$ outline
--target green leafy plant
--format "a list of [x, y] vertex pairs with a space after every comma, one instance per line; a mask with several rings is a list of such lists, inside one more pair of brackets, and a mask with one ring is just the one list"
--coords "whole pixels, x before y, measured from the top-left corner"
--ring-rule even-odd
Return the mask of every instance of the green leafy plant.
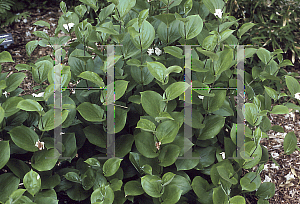
[[[282, 68], [293, 63], [283, 59], [281, 50], [269, 51], [263, 48], [245, 47], [245, 58], [256, 62], [251, 72], [245, 68], [246, 103], [242, 113], [247, 122], [245, 129], [245, 150], [236, 159], [237, 129], [236, 85], [237, 73], [237, 51], [238, 39], [248, 32], [252, 24], [240, 25], [234, 17], [226, 13], [227, 8], [222, 0], [186, 1], [172, 1], [112, 0], [100, 11], [96, 26], [82, 18], [88, 6], [96, 11], [100, 8], [95, 1], [86, 1], [75, 12], [67, 11], [64, 1], [60, 5], [64, 13], [59, 19], [56, 34], [62, 31], [68, 36], [50, 37], [44, 32], [33, 33], [40, 39], [26, 43], [26, 49], [28, 56], [39, 46], [51, 46], [55, 52], [51, 56], [68, 57], [68, 65], [53, 65], [55, 58], [45, 56], [30, 64], [18, 64], [16, 70], [30, 70], [36, 83], [49, 82], [42, 97], [18, 96], [23, 90], [18, 87], [25, 77], [24, 73], [15, 73], [6, 78], [8, 73], [0, 73], [1, 106], [0, 111], [1, 140], [0, 145], [0, 167], [8, 172], [0, 174], [0, 182], [5, 188], [0, 193], [0, 203], [57, 203], [65, 193], [71, 202], [80, 201], [93, 204], [100, 203], [245, 203], [244, 195], [249, 194], [257, 197], [260, 203], [264, 203], [275, 194], [275, 184], [268, 182], [261, 183], [260, 174], [265, 164], [272, 157], [260, 142], [262, 138], [268, 138], [267, 130], [283, 131], [279, 126], [271, 127], [268, 114], [287, 114], [289, 109], [300, 110], [299, 106], [289, 102], [298, 98], [300, 85], [294, 77], [286, 73]], [[65, 88], [71, 82], [80, 88], [71, 93], [67, 90], [62, 90], [62, 141], [57, 144], [62, 147], [59, 152], [54, 145], [54, 129], [61, 124], [54, 121], [54, 69], [61, 66], [61, 85]], [[186, 121], [184, 115], [185, 93], [190, 85], [184, 80], [185, 64], [184, 48], [174, 45], [200, 45], [191, 48], [192, 98], [192, 121]], [[106, 51], [97, 44], [104, 45], [124, 45], [114, 47], [115, 94], [100, 88], [107, 83], [107, 70], [110, 64]], [[107, 133], [111, 134], [107, 120], [107, 101], [114, 101], [114, 116], [115, 150], [113, 158], [99, 159], [108, 155]], [[284, 152], [289, 155], [298, 148], [294, 132], [289, 132], [284, 141]], [[0, 53], [0, 63], [13, 61], [7, 51]], [[185, 136], [184, 125], [192, 127], [192, 135]], [[180, 159], [188, 150], [192, 150], [192, 158]], [[47, 22], [39, 21], [34, 25], [49, 26]], [[76, 39], [69, 42], [71, 34], [75, 31]], [[282, 98], [286, 101], [280, 105], [273, 104]], [[245, 60], [246, 66], [252, 62]], [[245, 175], [243, 168], [249, 171]], [[100, 89], [87, 90], [92, 87]]]
[[300, 2], [298, 1], [291, 1], [287, 0], [283, 1], [248, 1], [240, 0], [236, 1], [230, 0], [226, 4], [231, 8], [229, 12], [237, 18], [241, 19], [240, 22], [244, 24], [249, 22], [257, 24], [242, 37], [240, 41], [244, 44], [250, 44], [262, 46], [269, 50], [281, 49], [287, 54], [283, 54], [293, 62], [298, 61], [300, 45], [298, 33], [299, 21], [298, 17]]

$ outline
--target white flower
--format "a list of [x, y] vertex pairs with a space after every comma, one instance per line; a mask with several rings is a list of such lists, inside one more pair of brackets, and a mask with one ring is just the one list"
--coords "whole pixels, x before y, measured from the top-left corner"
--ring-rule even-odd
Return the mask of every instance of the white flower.
[[51, 21], [56, 20], [53, 18], [48, 19]]
[[43, 29], [43, 33], [44, 32], [48, 34], [48, 31], [45, 29]]
[[7, 92], [6, 91], [4, 92], [3, 93], [7, 99]]
[[275, 152], [271, 152], [272, 157], [275, 159], [277, 159], [279, 156], [279, 154]]
[[269, 176], [265, 175], [265, 178], [263, 182], [271, 182], [272, 180]]
[[29, 27], [29, 30], [32, 30], [33, 28], [34, 27]]
[[63, 26], [69, 33], [69, 31], [74, 25], [74, 23], [69, 23], [67, 24], [63, 24]]
[[283, 177], [285, 177], [287, 181], [295, 179], [294, 175], [290, 172], [288, 172], [290, 173], [285, 176]]
[[222, 155], [222, 158], [225, 159], [226, 157], [225, 156], [225, 152], [221, 152], [220, 155]]
[[155, 145], [158, 150], [160, 149], [161, 142], [156, 142]]
[[56, 25], [57, 24], [51, 23], [51, 24], [54, 28]]
[[300, 100], [300, 93], [296, 93], [295, 96], [296, 99]]
[[218, 18], [222, 18], [222, 13], [224, 12], [220, 9], [215, 9], [215, 11], [214, 15], [220, 17]]
[[156, 46], [155, 50], [155, 54], [158, 56], [161, 55], [162, 51], [158, 48]]
[[27, 23], [27, 19], [25, 19], [24, 18], [23, 23]]
[[38, 8], [37, 11], [38, 12], [40, 13], [40, 10]]
[[151, 0], [147, 0], [147, 2], [151, 2]]
[[198, 98], [202, 100], [204, 97], [205, 96], [198, 95]]
[[34, 31], [36, 31], [36, 27], [35, 26]]
[[147, 51], [149, 56], [153, 55], [151, 54], [154, 53], [154, 49], [153, 48], [149, 48], [148, 51]]
[[37, 176], [37, 180], [40, 179], [40, 175], [38, 174]]
[[38, 94], [33, 93], [32, 96], [37, 97], [44, 97], [44, 92], [42, 92]]
[[38, 140], [35, 145], [35, 146], [39, 148], [39, 150], [45, 149], [44, 148], [44, 142], [41, 142]]

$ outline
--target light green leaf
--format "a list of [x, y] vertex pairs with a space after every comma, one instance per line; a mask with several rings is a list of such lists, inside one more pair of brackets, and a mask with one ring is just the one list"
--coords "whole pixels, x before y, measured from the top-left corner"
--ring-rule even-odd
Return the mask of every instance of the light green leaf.
[[50, 39], [50, 38], [45, 32], [41, 31], [35, 31], [31, 34], [33, 34], [38, 37], [41, 38], [45, 39], [49, 41]]
[[19, 147], [27, 151], [29, 151], [33, 152], [38, 151], [38, 149], [35, 145], [38, 140], [39, 140], [39, 136], [37, 135], [33, 129], [27, 127], [22, 125], [23, 126], [19, 126], [15, 127], [8, 132], [10, 135], [14, 143]]
[[165, 102], [162, 101], [162, 96], [158, 93], [154, 91], [145, 91], [140, 93], [141, 95], [141, 101], [143, 109], [147, 112], [146, 113], [153, 117], [158, 117], [160, 112], [163, 112], [163, 108], [165, 107]]
[[251, 23], [244, 23], [238, 30], [237, 36], [239, 37], [237, 38], [242, 38], [240, 37], [244, 34], [255, 25], [257, 24]]
[[99, 8], [98, 4], [96, 0], [81, 0], [79, 1], [89, 6], [93, 9], [94, 9], [95, 12], [97, 12]]
[[276, 91], [273, 89], [269, 87], [265, 86], [264, 85], [265, 90], [269, 96], [275, 100], [279, 99], [278, 98], [278, 95]]
[[115, 101], [116, 101], [121, 98], [124, 94], [127, 88], [129, 82], [124, 80], [118, 80], [116, 81], [115, 82]]
[[11, 55], [8, 51], [4, 51], [0, 53], [0, 63], [9, 62], [14, 62], [12, 59]]
[[271, 55], [269, 51], [264, 48], [259, 48], [256, 53], [259, 58], [264, 64], [268, 64], [271, 59]]
[[47, 22], [41, 20], [36, 22], [32, 25], [37, 25], [42, 27], [46, 26], [47, 27], [50, 29], [50, 24]]
[[214, 50], [216, 45], [217, 45], [218, 37], [217, 35], [210, 35], [206, 37], [203, 42], [202, 47], [208, 51], [212, 51]]
[[93, 122], [100, 122], [106, 120], [104, 119], [103, 118], [104, 110], [99, 106], [95, 104], [93, 104], [89, 102], [85, 102], [81, 104], [76, 108], [78, 111], [82, 116], [85, 120]]
[[200, 129], [200, 136], [197, 138], [200, 140], [205, 140], [213, 138], [218, 134], [223, 127], [225, 123], [225, 117], [224, 117], [217, 115], [210, 115], [206, 117], [203, 123], [206, 126], [202, 129]]
[[161, 181], [162, 183], [162, 181], [158, 176], [154, 175], [146, 175], [141, 178], [141, 183], [142, 187], [147, 194], [152, 197], [156, 198], [161, 197], [163, 188]]
[[26, 44], [25, 49], [26, 47], [26, 51], [28, 55], [29, 57], [35, 49], [39, 43], [39, 41], [37, 40], [33, 40], [35, 41], [31, 41]]
[[229, 199], [230, 204], [246, 204], [245, 198], [242, 196], [235, 196]]
[[183, 51], [181, 48], [174, 46], [168, 46], [163, 48], [165, 52], [166, 53], [171, 54], [171, 55], [180, 59], [181, 59], [185, 56], [182, 55]]
[[264, 184], [263, 182], [257, 191], [255, 195], [259, 198], [266, 199], [268, 199], [274, 196], [275, 192], [275, 184], [270, 182], [264, 182]]
[[170, 101], [176, 98], [186, 91], [188, 89], [189, 85], [185, 82], [176, 82], [174, 83], [173, 83], [169, 86], [168, 87], [165, 91], [163, 99], [169, 101]]
[[37, 102], [33, 100], [29, 99], [25, 99], [25, 100], [20, 101], [17, 106], [17, 108], [19, 108], [26, 111], [34, 111], [41, 112], [43, 111], [43, 107]]
[[165, 77], [166, 68], [162, 63], [158, 62], [147, 62], [147, 66], [151, 74], [159, 81], [164, 84], [165, 80], [166, 75]]
[[288, 155], [292, 154], [295, 150], [297, 146], [297, 139], [294, 132], [292, 132], [294, 131], [290, 132], [285, 136], [283, 144], [284, 148], [284, 152]]
[[48, 131], [53, 129], [55, 128], [65, 121], [68, 115], [69, 110], [63, 110], [62, 113], [61, 123], [58, 122], [58, 120], [55, 120], [54, 115], [54, 109], [50, 109], [45, 113], [39, 121], [39, 122], [38, 126], [40, 130], [44, 131]]
[[26, 76], [26, 74], [24, 73], [14, 73], [10, 75], [6, 80], [6, 86], [8, 86], [4, 89], [8, 92], [11, 92], [15, 90], [22, 82]]
[[175, 185], [169, 185], [165, 186], [163, 195], [161, 197], [163, 202], [161, 203], [164, 204], [176, 204], [179, 200], [183, 191], [184, 190], [182, 190], [178, 187]]
[[22, 100], [25, 100], [21, 97], [16, 96], [14, 97], [8, 98], [2, 105], [3, 110], [4, 108], [5, 113], [4, 117], [8, 117], [16, 113], [21, 109], [17, 108], [18, 103]]
[[179, 155], [181, 150], [179, 146], [172, 144], [168, 144], [162, 148], [158, 157], [159, 161], [160, 161], [159, 165], [165, 167], [172, 165], [177, 159]]
[[129, 13], [130, 10], [135, 6], [136, 2], [136, 0], [119, 0], [119, 2], [116, 8], [117, 8], [118, 12], [117, 16], [121, 19], [123, 19], [126, 14]]
[[300, 92], [300, 85], [299, 83], [294, 77], [290, 76], [285, 76], [285, 81], [288, 88], [292, 96], [294, 97], [295, 94]]
[[219, 56], [218, 60], [214, 61], [214, 66], [215, 74], [218, 75], [230, 68], [232, 66], [233, 54], [233, 49], [229, 47], [224, 47], [226, 48], [222, 51], [217, 53], [218, 57]]
[[159, 142], [161, 142], [161, 144], [165, 144], [173, 142], [179, 130], [179, 127], [176, 121], [172, 120], [168, 120], [159, 124], [156, 130], [156, 136]]
[[144, 193], [144, 191], [142, 187], [140, 182], [136, 180], [132, 180], [134, 181], [130, 181], [125, 184], [124, 189], [125, 193], [125, 197], [130, 196], [136, 196], [140, 195]]
[[202, 31], [203, 25], [203, 21], [200, 17], [199, 15], [191, 15], [186, 17], [187, 21], [188, 20], [186, 23], [182, 22], [179, 25], [179, 32], [182, 38], [186, 39], [187, 40], [191, 39], [195, 37]]
[[52, 169], [56, 164], [58, 160], [60, 154], [59, 154], [58, 150], [54, 148], [55, 149], [51, 149], [47, 150], [46, 149], [39, 151], [35, 152], [31, 158], [31, 164], [33, 168], [39, 171], [47, 171]]
[[138, 19], [138, 26], [141, 27], [141, 26], [145, 19], [146, 21], [147, 18], [149, 13], [149, 9], [144, 9], [146, 10], [142, 10], [139, 14]]
[[281, 105], [276, 105], [276, 107], [275, 105], [270, 113], [275, 114], [288, 114], [289, 112], [289, 111], [288, 107]]
[[147, 21], [146, 20], [142, 23], [141, 27], [138, 26], [138, 22], [137, 21], [131, 26], [138, 32], [142, 34], [140, 36], [135, 38], [131, 37], [131, 39], [136, 48], [141, 49], [141, 46], [143, 50], [146, 49], [150, 48], [149, 47], [152, 43], [155, 37], [155, 30], [153, 26]]
[[135, 142], [136, 147], [139, 152], [144, 156], [148, 158], [154, 158], [158, 156], [157, 150], [155, 144], [154, 136], [152, 133], [148, 132], [141, 132], [134, 136]]
[[20, 179], [19, 179], [12, 173], [4, 173], [0, 175], [0, 182], [2, 187], [0, 189], [0, 202], [5, 203], [11, 194], [18, 189], [20, 183]]
[[155, 132], [156, 126], [154, 123], [149, 120], [145, 119], [140, 119], [138, 123], [137, 122], [137, 127], [135, 128], [141, 128], [143, 130], [151, 132]]
[[114, 200], [114, 192], [109, 185], [105, 185], [107, 186], [102, 186], [96, 189], [91, 195], [91, 204], [99, 204], [100, 202], [98, 201], [102, 201], [101, 203], [106, 204], [112, 204]]
[[98, 85], [100, 88], [105, 86], [105, 85], [102, 78], [97, 74], [93, 72], [89, 71], [84, 71], [86, 72], [83, 72], [79, 75], [77, 76], [82, 78], [88, 80]]
[[0, 141], [0, 169], [2, 169], [6, 164], [9, 160], [10, 156], [10, 150], [9, 141]]
[[114, 175], [118, 170], [120, 166], [121, 162], [124, 159], [115, 158], [111, 158], [109, 159], [104, 163], [103, 168], [104, 176], [107, 177]]
[[41, 187], [41, 179], [39, 174], [32, 170], [26, 174], [23, 179], [23, 182], [26, 189], [29, 193], [33, 196], [38, 193]]

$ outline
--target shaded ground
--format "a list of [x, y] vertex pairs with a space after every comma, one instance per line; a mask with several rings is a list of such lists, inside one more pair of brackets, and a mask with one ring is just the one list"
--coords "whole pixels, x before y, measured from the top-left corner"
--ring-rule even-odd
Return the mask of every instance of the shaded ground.
[[[265, 169], [261, 174], [262, 181], [269, 181], [274, 183], [276, 187], [276, 192], [274, 197], [269, 200], [271, 204], [285, 203], [294, 204], [300, 204], [300, 198], [299, 188], [300, 178], [300, 156], [298, 151], [296, 151], [290, 155], [285, 155], [283, 149], [283, 145], [284, 133], [277, 134], [273, 131], [269, 131], [269, 139], [263, 139], [261, 143], [266, 146], [276, 161], [280, 165], [276, 168], [274, 162], [270, 161], [265, 165]], [[30, 10], [31, 16], [24, 21], [16, 22], [13, 26], [6, 29], [6, 33], [12, 33], [15, 43], [6, 50], [10, 52], [15, 63], [6, 63], [2, 64], [2, 72], [10, 72], [9, 75], [18, 71], [13, 67], [18, 64], [26, 64], [34, 61], [40, 57], [52, 54], [51, 48], [47, 47], [46, 48], [38, 46], [36, 50], [32, 53], [31, 57], [28, 57], [25, 50], [26, 43], [32, 40], [37, 40], [38, 38], [31, 34], [35, 29], [42, 31], [45, 29], [50, 37], [54, 36], [54, 31], [57, 25], [58, 19], [62, 13], [60, 12], [58, 7], [55, 7], [39, 11], [35, 10]], [[299, 143], [299, 131], [300, 117], [299, 113], [295, 113], [295, 121], [290, 117], [285, 117], [285, 115], [271, 115], [270, 118], [272, 125], [279, 125], [285, 128], [285, 132], [294, 131], [298, 139], [298, 145]], [[37, 84], [32, 79], [30, 72], [26, 71], [20, 71], [26, 73], [27, 76], [20, 86], [25, 91], [20, 94], [22, 95], [36, 93], [38, 93], [39, 89], [35, 90], [33, 89]], [[44, 27], [34, 26], [33, 23], [39, 20], [44, 20], [51, 24], [51, 29]], [[258, 201], [256, 197], [247, 195], [246, 200], [247, 204], [254, 204]], [[288, 71], [298, 71], [299, 64], [293, 68], [285, 69]], [[284, 177], [289, 174], [291, 180], [287, 181], [287, 177]], [[68, 198], [64, 196], [60, 202], [64, 204], [63, 200]], [[0, 52], [5, 50], [1, 45]]]

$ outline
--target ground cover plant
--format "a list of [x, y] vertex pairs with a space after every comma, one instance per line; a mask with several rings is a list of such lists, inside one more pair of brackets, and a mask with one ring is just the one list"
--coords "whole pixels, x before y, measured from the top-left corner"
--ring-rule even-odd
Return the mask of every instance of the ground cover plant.
[[[0, 191], [0, 203], [58, 203], [61, 196], [67, 194], [70, 203], [80, 202], [88, 203], [245, 203], [245, 194], [255, 195], [259, 199], [258, 203], [268, 203], [268, 199], [275, 194], [274, 184], [269, 182], [261, 183], [260, 173], [268, 160], [272, 158], [267, 149], [260, 145], [260, 140], [269, 136], [265, 133], [270, 129], [280, 132], [284, 129], [279, 126], [271, 126], [267, 114], [287, 114], [290, 109], [299, 111], [299, 107], [289, 101], [299, 99], [300, 86], [297, 80], [281, 68], [293, 64], [288, 60], [284, 60], [280, 49], [271, 52], [263, 48], [245, 47], [245, 76], [246, 100], [244, 116], [247, 122], [245, 137], [245, 151], [240, 155], [245, 159], [228, 159], [235, 155], [237, 114], [234, 89], [210, 89], [220, 87], [236, 87], [237, 59], [237, 46], [241, 37], [253, 27], [253, 23], [239, 24], [238, 20], [228, 14], [226, 2], [214, 0], [196, 1], [153, 1], [117, 0], [106, 2], [108, 6], [100, 8], [96, 1], [81, 0], [83, 4], [75, 7], [73, 12], [67, 10], [65, 3], [61, 2], [61, 9], [64, 13], [58, 23], [56, 34], [62, 31], [68, 35], [75, 34], [77, 39], [68, 44], [69, 36], [51, 37], [41, 31], [33, 32], [40, 40], [31, 41], [25, 46], [29, 56], [39, 46], [50, 46], [56, 49], [52, 56], [43, 56], [34, 63], [16, 65], [16, 70], [31, 70], [35, 83], [41, 84], [47, 80], [50, 85], [46, 87], [40, 98], [31, 95], [19, 96], [22, 90], [18, 87], [25, 77], [23, 73], [15, 73], [7, 77], [7, 73], [0, 73], [1, 94], [1, 115], [0, 168], [4, 170], [0, 176], [0, 182], [4, 186]], [[108, 61], [106, 50], [100, 45], [123, 44], [115, 48], [115, 120], [116, 146], [115, 157], [105, 160], [96, 159], [106, 156], [107, 148], [106, 96], [111, 97], [105, 90], [88, 90], [89, 87], [100, 87], [107, 84], [106, 73]], [[56, 52], [68, 58], [68, 63], [62, 66], [62, 86], [66, 87], [70, 81], [79, 88], [87, 88], [73, 91], [66, 90], [62, 92], [63, 109], [62, 114], [63, 149], [62, 156], [72, 159], [46, 158], [54, 156], [54, 129], [59, 125], [54, 122], [54, 58]], [[184, 48], [176, 45], [200, 45], [192, 47], [192, 75], [193, 87], [203, 88], [192, 91], [192, 123], [188, 124], [192, 127], [191, 141], [184, 136], [184, 92], [189, 88], [185, 79], [185, 61]], [[294, 132], [289, 132], [284, 139], [284, 148], [286, 154], [291, 154], [297, 148], [297, 142]], [[92, 9], [99, 14], [95, 22], [86, 19], [86, 12]], [[178, 159], [189, 149], [193, 149], [193, 155], [199, 159]], [[0, 62], [12, 62], [10, 54], [5, 51], [0, 54]], [[35, 25], [51, 27], [46, 22], [38, 21]], [[271, 105], [279, 100], [285, 101], [280, 105]], [[53, 45], [63, 45], [58, 49]]]

